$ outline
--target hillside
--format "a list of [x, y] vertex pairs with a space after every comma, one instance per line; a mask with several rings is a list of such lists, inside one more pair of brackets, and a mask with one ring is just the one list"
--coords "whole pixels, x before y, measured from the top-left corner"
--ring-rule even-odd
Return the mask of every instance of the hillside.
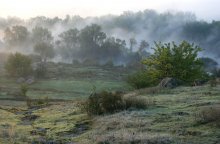
[[118, 143], [141, 143], [164, 144], [176, 143], [185, 144], [191, 143], [192, 144], [205, 144], [209, 143], [215, 144], [219, 143], [220, 139], [219, 120], [218, 122], [212, 121], [203, 122], [199, 121], [203, 118], [201, 111], [208, 111], [213, 117], [220, 114], [212, 112], [212, 109], [220, 110], [220, 86], [214, 87], [210, 87], [209, 85], [194, 87], [180, 87], [173, 89], [165, 89], [152, 93], [151, 89], [142, 90], [138, 95], [132, 95], [137, 97], [141, 97], [149, 101], [153, 101], [154, 104], [146, 109], [142, 110], [131, 109], [113, 114], [99, 116], [89, 117], [78, 108], [78, 101], [55, 102], [51, 102], [47, 105], [30, 108], [28, 109], [24, 102], [8, 101], [0, 101], [0, 111], [1, 115], [0, 120], [0, 143], [34, 143], [56, 143], [91, 143], [109, 143], [113, 144]]

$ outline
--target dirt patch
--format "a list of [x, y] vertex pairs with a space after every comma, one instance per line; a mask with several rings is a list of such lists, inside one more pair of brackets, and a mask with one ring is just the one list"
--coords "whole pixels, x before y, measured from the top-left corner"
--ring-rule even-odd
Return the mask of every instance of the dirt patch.
[[29, 133], [32, 135], [36, 135], [45, 136], [47, 132], [48, 129], [44, 128], [36, 127], [38, 128], [36, 128]]
[[181, 116], [190, 115], [189, 113], [180, 111], [179, 112], [175, 112], [172, 114]]
[[57, 135], [59, 136], [66, 137], [76, 137], [84, 133], [90, 129], [91, 121], [82, 121], [84, 122], [80, 122], [76, 123], [74, 128], [68, 131], [58, 133]]
[[36, 115], [30, 115], [32, 114], [28, 115], [25, 115], [25, 116], [21, 118], [22, 122], [21, 125], [32, 125], [33, 122], [38, 118], [40, 117]]

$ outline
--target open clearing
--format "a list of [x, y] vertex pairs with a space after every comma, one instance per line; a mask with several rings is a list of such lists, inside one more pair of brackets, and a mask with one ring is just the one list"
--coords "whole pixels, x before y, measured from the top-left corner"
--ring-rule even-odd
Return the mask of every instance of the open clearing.
[[[38, 144], [64, 144], [68, 143], [91, 144], [95, 143], [104, 144], [113, 144], [118, 143], [125, 144], [129, 143], [136, 144], [148, 143], [153, 144], [168, 144], [172, 143], [185, 144], [205, 144], [209, 143], [214, 144], [218, 144], [220, 140], [220, 131], [219, 127], [215, 122], [201, 123], [197, 122], [198, 117], [201, 110], [211, 107], [220, 107], [220, 86], [212, 87], [208, 85], [193, 87], [180, 87], [173, 89], [164, 89], [160, 91], [151, 93], [151, 89], [144, 89], [140, 91], [133, 91], [124, 81], [125, 73], [123, 68], [114, 69], [110, 70], [105, 68], [91, 67], [86, 68], [63, 66], [63, 70], [61, 74], [51, 67], [50, 70], [50, 77], [43, 80], [37, 80], [34, 84], [30, 85], [27, 95], [33, 99], [49, 100], [49, 104], [30, 107], [28, 108], [25, 101], [21, 99], [17, 96], [19, 91], [20, 84], [16, 83], [16, 79], [14, 79], [2, 76], [0, 79], [0, 143], [5, 144], [10, 144], [14, 143], [23, 144], [27, 143]], [[131, 109], [113, 114], [90, 117], [79, 109], [78, 102], [87, 98], [94, 88], [97, 91], [105, 90], [114, 91], [124, 91], [126, 96], [138, 96], [148, 100], [154, 101], [154, 105], [142, 110]]]
[[155, 100], [155, 105], [144, 110], [137, 110], [133, 109], [116, 113], [111, 115], [89, 117], [77, 107], [77, 101], [61, 102], [50, 102], [48, 106], [36, 107], [31, 109], [26, 107], [24, 102], [19, 102], [1, 101], [0, 114], [0, 143], [82, 143], [155, 143], [161, 143], [165, 144], [176, 143], [186, 144], [190, 143], [194, 144], [205, 144], [209, 143], [218, 144], [220, 139], [220, 129], [215, 123], [209, 122], [211, 123], [200, 124], [196, 122], [196, 114], [202, 109], [211, 106], [220, 106], [220, 86], [215, 87], [213, 88], [207, 85], [203, 86], [197, 87], [180, 87], [170, 90], [165, 90], [161, 93], [154, 94], [146, 93], [143, 90], [139, 95], [147, 99], [149, 98]]

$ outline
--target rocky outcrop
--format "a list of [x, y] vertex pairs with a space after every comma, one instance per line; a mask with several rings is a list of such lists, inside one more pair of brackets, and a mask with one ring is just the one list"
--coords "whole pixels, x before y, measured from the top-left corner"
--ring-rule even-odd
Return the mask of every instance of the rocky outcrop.
[[176, 78], [167, 77], [165, 78], [160, 82], [158, 86], [162, 88], [174, 88], [178, 86], [179, 84], [178, 80], [174, 79]]
[[31, 76], [26, 78], [21, 77], [16, 80], [17, 83], [20, 84], [24, 83], [29, 84], [33, 84], [35, 82], [35, 78]]

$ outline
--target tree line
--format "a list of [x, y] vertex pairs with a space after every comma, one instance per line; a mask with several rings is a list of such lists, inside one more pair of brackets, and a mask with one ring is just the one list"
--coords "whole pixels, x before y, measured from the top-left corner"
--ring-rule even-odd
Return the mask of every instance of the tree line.
[[[51, 18], [40, 16], [25, 20], [18, 18], [10, 17], [6, 19], [4, 18], [0, 18], [0, 33], [8, 27], [11, 27], [17, 25], [22, 25], [26, 27], [30, 30], [35, 27], [41, 27], [46, 28], [53, 33], [56, 40], [58, 35], [63, 32], [69, 29], [76, 29], [80, 30], [93, 23], [97, 24], [101, 26], [103, 32], [110, 36], [114, 36], [121, 39], [125, 39], [128, 44], [130, 38], [135, 38], [139, 43], [143, 39], [148, 41], [152, 46], [155, 40], [156, 41], [166, 42], [171, 41], [181, 42], [182, 40], [186, 40], [190, 42], [194, 42], [204, 48], [204, 51], [202, 51], [218, 57], [220, 53], [218, 49], [219, 45], [220, 26], [219, 21], [205, 22], [207, 21], [198, 20], [194, 14], [185, 12], [174, 12], [176, 13], [169, 12], [159, 13], [153, 10], [143, 10], [145, 11], [135, 12], [128, 11], [118, 16], [109, 15], [98, 17], [93, 17], [83, 18], [79, 16], [74, 16], [68, 15], [63, 19], [57, 17]], [[0, 48], [2, 44], [0, 40]]]
[[[32, 52], [33, 51], [41, 57], [41, 61], [45, 62], [49, 59], [54, 58], [55, 56], [59, 57], [64, 60], [71, 62], [76, 60], [93, 62], [98, 64], [102, 64], [111, 61], [115, 64], [127, 64], [133, 61], [139, 61], [142, 57], [147, 55], [146, 48], [150, 47], [147, 41], [143, 40], [138, 44], [134, 38], [131, 38], [127, 46], [126, 41], [112, 36], [107, 36], [107, 34], [102, 31], [101, 26], [94, 24], [92, 24], [80, 30], [75, 28], [70, 29], [59, 34], [57, 38], [55, 39], [50, 31], [46, 28], [40, 27], [36, 27], [29, 31], [26, 27], [22, 26], [14, 26], [10, 28], [6, 28], [4, 32], [4, 41], [6, 48], [10, 49], [23, 50]], [[136, 51], [132, 50], [136, 47]]]

